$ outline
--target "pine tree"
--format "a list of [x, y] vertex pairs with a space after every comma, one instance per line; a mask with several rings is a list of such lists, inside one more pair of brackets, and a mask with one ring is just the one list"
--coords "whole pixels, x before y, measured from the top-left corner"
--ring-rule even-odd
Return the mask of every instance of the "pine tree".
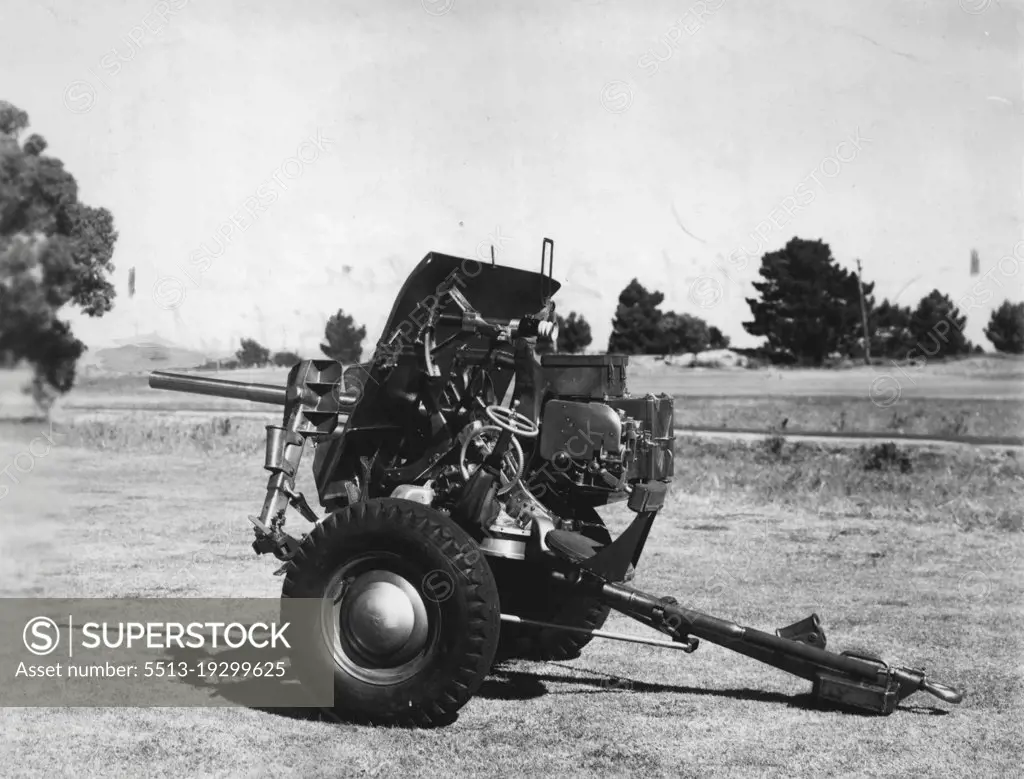
[[[753, 320], [742, 324], [749, 334], [766, 337], [768, 353], [819, 366], [832, 353], [851, 354], [863, 336], [857, 275], [837, 265], [828, 245], [821, 240], [811, 241], [793, 237], [782, 250], [763, 255], [759, 273], [763, 281], [753, 283], [760, 297], [747, 299], [753, 315]], [[874, 305], [870, 295], [875, 285], [864, 283], [865, 302], [869, 309]]]

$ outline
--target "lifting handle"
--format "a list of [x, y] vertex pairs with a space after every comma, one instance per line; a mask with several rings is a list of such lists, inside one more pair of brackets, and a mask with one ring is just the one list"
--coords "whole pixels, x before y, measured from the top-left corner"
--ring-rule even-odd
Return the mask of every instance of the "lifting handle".
[[543, 240], [542, 249], [541, 276], [545, 275], [545, 266], [547, 269], [547, 279], [553, 279], [553, 263], [554, 241], [546, 236]]

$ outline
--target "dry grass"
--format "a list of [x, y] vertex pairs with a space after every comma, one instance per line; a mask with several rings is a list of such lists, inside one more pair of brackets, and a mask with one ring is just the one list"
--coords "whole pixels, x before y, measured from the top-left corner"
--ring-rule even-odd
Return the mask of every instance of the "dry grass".
[[[872, 456], [792, 447], [785, 441], [776, 455], [761, 446], [681, 443], [675, 491], [654, 528], [636, 585], [760, 628], [779, 627], [816, 610], [824, 619], [834, 646], [868, 643], [898, 662], [923, 664], [943, 679], [968, 687], [966, 703], [947, 711], [916, 695], [889, 718], [852, 716], [808, 707], [806, 683], [710, 645], [691, 655], [598, 641], [578, 661], [562, 664], [513, 664], [497, 670], [453, 726], [434, 732], [333, 725], [297, 712], [233, 709], [8, 709], [0, 713], [0, 755], [9, 771], [26, 776], [192, 775], [363, 776], [535, 775], [662, 776], [1015, 776], [1022, 748], [1022, 539], [1019, 524], [998, 522], [999, 509], [1021, 506], [1020, 460], [999, 453], [911, 454], [912, 471], [903, 472], [899, 457]], [[63, 428], [65, 436], [0, 502], [0, 595], [62, 597], [277, 596], [276, 561], [253, 557], [246, 518], [262, 501], [262, 421], [152, 428], [138, 420], [114, 427], [91, 423]], [[40, 425], [0, 426], [0, 467], [45, 430]], [[612, 617], [609, 629], [646, 632], [625, 618]], [[961, 520], [950, 495], [973, 507], [968, 524]], [[608, 519], [620, 528], [627, 514], [615, 507]]]
[[678, 397], [676, 401], [675, 422], [677, 427], [737, 429], [765, 429], [786, 423], [786, 430], [792, 432], [876, 433], [880, 435], [934, 435], [947, 437], [1024, 435], [1024, 403], [1018, 400], [990, 400], [901, 398], [891, 406], [879, 406], [866, 397], [854, 398], [820, 396], [815, 397], [711, 398]]
[[[693, 496], [713, 498], [723, 494], [762, 505], [811, 510], [830, 515], [933, 521], [938, 514], [964, 528], [991, 527], [1020, 531], [1024, 525], [1024, 452], [1018, 449], [992, 450], [961, 448], [901, 449], [892, 443], [847, 449], [793, 442], [777, 435], [761, 443], [704, 441], [685, 437], [677, 438], [677, 486]], [[70, 446], [125, 452], [253, 455], [254, 467], [259, 467], [268, 420], [222, 417], [193, 420], [138, 413], [114, 420], [90, 419], [55, 425], [63, 443]]]
[[255, 453], [264, 451], [266, 425], [280, 422], [272, 415], [265, 420], [222, 416], [191, 420], [170, 415], [150, 415], [135, 412], [116, 419], [73, 419], [66, 423], [54, 425], [65, 443], [69, 445], [104, 450], [161, 453]]
[[818, 445], [790, 442], [778, 435], [761, 443], [711, 443], [690, 438], [676, 439], [676, 483], [690, 494], [712, 499], [723, 494], [762, 505], [809, 510], [828, 516], [903, 520], [913, 523], [950, 522], [963, 529], [994, 528], [1020, 532], [1024, 523], [1024, 454], [1020, 449], [988, 450], [962, 448], [902, 449], [893, 444], [864, 446], [857, 449], [832, 449]]

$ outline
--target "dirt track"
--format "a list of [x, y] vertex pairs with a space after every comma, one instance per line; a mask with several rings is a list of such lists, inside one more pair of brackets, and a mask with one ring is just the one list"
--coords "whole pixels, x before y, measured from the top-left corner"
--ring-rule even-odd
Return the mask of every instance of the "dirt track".
[[[789, 441], [825, 445], [831, 447], [854, 447], [879, 444], [887, 442], [899, 442], [900, 446], [933, 447], [956, 446], [991, 449], [1024, 448], [1024, 441], [1019, 437], [1008, 437], [1001, 439], [965, 436], [960, 438], [895, 435], [880, 436], [872, 434], [859, 435], [824, 433], [812, 434], [802, 433], [784, 433], [783, 437]], [[763, 440], [774, 433], [752, 430], [726, 430], [686, 429], [676, 431], [676, 437], [693, 437], [712, 440], [751, 441]]]

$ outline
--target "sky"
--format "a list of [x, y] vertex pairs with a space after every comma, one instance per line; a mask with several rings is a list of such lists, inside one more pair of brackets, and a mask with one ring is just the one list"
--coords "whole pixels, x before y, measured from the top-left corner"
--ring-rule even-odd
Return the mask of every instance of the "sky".
[[[663, 308], [699, 315], [744, 347], [759, 341], [742, 329], [762, 253], [779, 249], [793, 236], [827, 241], [839, 264], [852, 269], [859, 258], [876, 294], [911, 306], [935, 287], [963, 304], [969, 337], [991, 349], [982, 332], [994, 304], [1022, 298], [1024, 247], [1024, 6], [1017, 0], [816, 0], [636, 2], [505, 0], [381, 0], [373, 2], [238, 0], [9, 0], [0, 7], [0, 96], [28, 112], [32, 126], [79, 181], [81, 201], [111, 210], [120, 235], [114, 255], [115, 309], [100, 319], [67, 312], [77, 335], [95, 350], [153, 333], [184, 346], [218, 352], [233, 350], [242, 336], [315, 357], [326, 317], [341, 308], [366, 325], [372, 346], [405, 274], [430, 250], [474, 258], [496, 250], [499, 263], [537, 269], [544, 236], [554, 239], [559, 312], [579, 311], [592, 323], [596, 347], [606, 344], [618, 294], [632, 278], [665, 294]], [[970, 276], [970, 250], [980, 253], [980, 275]], [[128, 297], [128, 268], [135, 266], [138, 292]]]

